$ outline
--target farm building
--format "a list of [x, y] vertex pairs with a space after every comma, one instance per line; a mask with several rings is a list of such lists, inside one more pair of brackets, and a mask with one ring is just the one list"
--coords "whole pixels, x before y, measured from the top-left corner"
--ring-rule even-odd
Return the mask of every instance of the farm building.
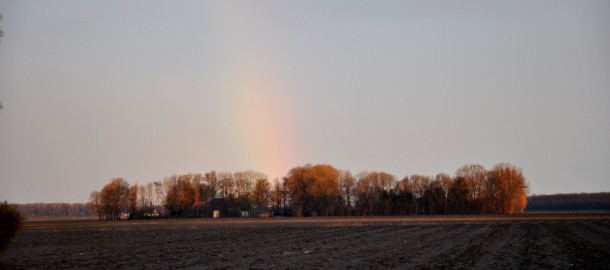
[[199, 201], [195, 201], [192, 206], [193, 213], [195, 217], [204, 217], [206, 216], [207, 206], [207, 202], [197, 200]]
[[[238, 217], [242, 218], [257, 217], [273, 217], [273, 211], [268, 209], [253, 209], [249, 203], [245, 201], [240, 201], [236, 199], [232, 198], [227, 199], [223, 198], [215, 198], [208, 201], [206, 205], [201, 207], [200, 210], [203, 213], [202, 216], [207, 217], [221, 218], [224, 217]], [[195, 209], [195, 204], [193, 206]]]
[[208, 207], [206, 216], [210, 216], [213, 212], [217, 211], [219, 217], [239, 217], [239, 209], [235, 200], [236, 199], [214, 198], [208, 202]]

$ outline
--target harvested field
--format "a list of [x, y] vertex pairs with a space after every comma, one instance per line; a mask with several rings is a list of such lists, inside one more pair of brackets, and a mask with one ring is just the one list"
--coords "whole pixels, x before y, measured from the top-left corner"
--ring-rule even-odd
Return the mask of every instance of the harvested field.
[[225, 268], [400, 268], [423, 269], [453, 268], [500, 269], [538, 269], [542, 268], [561, 269], [610, 269], [610, 214], [541, 214], [516, 216], [394, 217], [227, 219], [215, 220], [205, 219], [121, 222], [73, 221], [30, 222], [8, 251], [5, 258], [9, 267], [17, 269], [116, 268], [166, 269]]

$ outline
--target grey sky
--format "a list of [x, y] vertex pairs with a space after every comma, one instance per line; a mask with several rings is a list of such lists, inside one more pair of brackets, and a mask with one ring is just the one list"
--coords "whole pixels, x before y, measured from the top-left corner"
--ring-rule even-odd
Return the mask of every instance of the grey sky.
[[383, 170], [396, 175], [454, 173], [459, 166], [477, 162], [490, 169], [496, 162], [509, 162], [523, 168], [533, 194], [610, 191], [610, 1], [178, 1], [0, 1], [1, 24], [5, 34], [0, 43], [0, 143], [0, 199], [15, 202], [81, 202], [116, 175], [132, 182], [147, 183], [177, 173], [254, 169], [268, 174], [271, 178], [284, 176], [291, 167], [308, 163], [326, 163], [355, 172], [363, 170]]

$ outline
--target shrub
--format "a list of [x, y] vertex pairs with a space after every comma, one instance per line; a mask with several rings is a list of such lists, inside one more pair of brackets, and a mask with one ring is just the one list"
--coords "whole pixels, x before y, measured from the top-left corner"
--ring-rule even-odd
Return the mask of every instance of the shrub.
[[16, 206], [10, 205], [5, 201], [2, 203], [0, 203], [0, 267], [3, 267], [2, 258], [4, 253], [9, 246], [12, 239], [22, 227], [23, 223], [23, 218], [17, 210]]

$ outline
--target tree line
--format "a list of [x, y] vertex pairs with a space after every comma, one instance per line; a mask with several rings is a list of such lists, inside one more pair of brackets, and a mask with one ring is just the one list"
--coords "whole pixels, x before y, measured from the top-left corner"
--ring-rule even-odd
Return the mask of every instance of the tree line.
[[499, 163], [489, 170], [478, 164], [471, 164], [460, 167], [453, 177], [443, 173], [432, 176], [416, 174], [406, 176], [400, 179], [390, 173], [378, 171], [366, 171], [353, 174], [347, 170], [341, 170], [327, 164], [298, 166], [291, 169], [285, 177], [270, 182], [266, 175], [257, 171], [192, 173], [167, 177], [162, 180], [140, 185], [136, 183], [130, 184], [122, 178], [114, 178], [100, 190], [92, 192], [89, 199], [91, 207], [100, 219], [168, 217], [199, 217], [210, 216], [213, 209], [223, 211], [223, 216], [254, 215], [263, 211], [272, 211], [276, 215], [313, 216], [388, 215], [500, 214], [522, 213], [527, 205], [528, 185], [521, 169], [507, 163]]
[[60, 217], [90, 217], [95, 216], [95, 214], [90, 203], [33, 203], [31, 204], [17, 204], [16, 207], [21, 214], [24, 218], [41, 217], [51, 217], [55, 218]]
[[481, 165], [476, 164], [466, 165], [458, 169], [455, 177], [440, 173], [433, 177], [417, 174], [406, 176], [399, 180], [392, 174], [375, 171], [363, 172], [353, 175], [348, 171], [336, 169], [329, 165], [309, 165], [293, 168], [285, 179], [291, 207], [296, 216], [371, 215], [432, 215], [455, 214], [507, 214], [522, 213], [527, 205], [528, 186], [521, 169], [506, 163], [498, 163], [489, 172]]
[[527, 210], [536, 211], [545, 211], [584, 210], [610, 210], [610, 192], [602, 192], [598, 193], [589, 193], [567, 194], [541, 195], [532, 195], [528, 200]]
[[249, 170], [233, 173], [212, 171], [204, 174], [194, 173], [166, 177], [162, 180], [140, 185], [136, 183], [130, 185], [124, 178], [114, 178], [99, 191], [95, 191], [90, 194], [89, 200], [92, 207], [99, 219], [115, 220], [121, 218], [122, 213], [128, 213], [128, 218], [134, 219], [160, 217], [195, 217], [210, 216], [210, 207], [223, 208], [225, 216], [239, 216], [240, 212], [244, 211], [248, 212], [268, 210], [270, 206], [271, 196], [271, 187], [266, 174]]

